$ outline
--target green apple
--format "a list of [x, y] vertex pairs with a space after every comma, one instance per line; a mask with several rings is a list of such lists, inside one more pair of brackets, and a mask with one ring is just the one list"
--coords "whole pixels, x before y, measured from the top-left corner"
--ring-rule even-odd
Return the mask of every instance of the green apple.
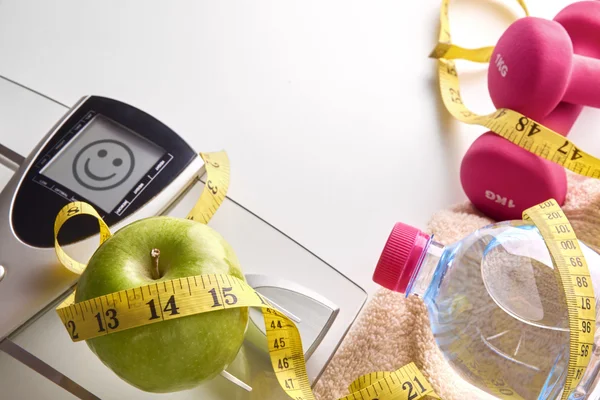
[[[243, 342], [248, 322], [248, 308], [236, 308], [194, 315], [138, 327], [87, 340], [88, 346], [106, 366], [128, 383], [144, 391], [163, 393], [190, 389], [217, 375], [234, 360]], [[179, 218], [160, 216], [139, 220], [122, 228], [100, 246], [92, 256], [77, 285], [75, 300], [79, 302], [103, 295], [170, 279], [202, 274], [219, 273], [230, 274], [245, 281], [238, 259], [230, 245], [213, 229], [201, 223]], [[150, 255], [155, 248], [160, 251], [158, 258]], [[158, 261], [158, 270], [154, 261]]]

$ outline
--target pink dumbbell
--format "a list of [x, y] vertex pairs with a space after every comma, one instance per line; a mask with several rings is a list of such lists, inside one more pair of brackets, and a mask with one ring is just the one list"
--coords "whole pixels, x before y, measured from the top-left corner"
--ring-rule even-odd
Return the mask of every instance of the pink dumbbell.
[[[599, 73], [600, 57], [600, 1], [582, 1], [568, 6], [557, 15], [554, 22], [537, 19], [525, 18], [528, 22], [516, 21], [498, 43], [504, 42], [503, 48], [496, 46], [488, 75], [491, 81], [509, 82], [505, 88], [499, 83], [490, 86], [490, 92], [497, 107], [511, 108], [564, 135], [568, 133], [582, 109], [582, 105], [563, 102], [572, 99], [566, 95], [548, 115], [546, 109], [551, 106], [550, 97], [561, 99], [549, 65], [569, 64], [556, 58], [566, 48], [572, 48], [575, 55], [569, 52], [570, 65], [592, 65]], [[491, 132], [487, 132], [473, 142], [463, 159], [460, 174], [462, 186], [468, 198], [481, 211], [495, 220], [521, 219], [522, 210], [554, 197], [561, 205], [564, 201], [567, 190], [566, 175], [563, 167], [536, 156]], [[508, 52], [502, 48], [510, 49], [510, 43], [502, 40], [515, 34], [515, 24], [522, 35], [531, 34], [538, 43], [537, 51], [530, 42], [531, 36], [521, 36], [512, 46], [516, 48]], [[599, 99], [600, 91], [584, 89], [581, 94]], [[566, 79], [561, 91], [568, 92], [570, 85], [576, 85], [576, 80]], [[558, 52], [553, 53], [554, 44], [549, 41], [555, 36], [559, 38]], [[598, 85], [600, 75], [590, 77], [589, 84]], [[551, 26], [546, 36], [541, 36], [542, 26]], [[534, 60], [547, 62], [544, 66], [530, 65]], [[521, 59], [515, 55], [523, 56], [534, 53], [529, 59]], [[570, 43], [565, 43], [564, 32], [568, 32]], [[586, 75], [590, 69], [579, 70]], [[506, 91], [511, 84], [513, 93]], [[502, 95], [506, 98], [507, 103], [503, 103]], [[557, 75], [564, 76], [564, 71]]]
[[553, 20], [558, 22], [565, 28], [569, 35], [573, 44], [574, 53], [585, 56], [600, 59], [600, 2], [596, 1], [581, 1], [569, 5], [559, 12]]
[[491, 57], [488, 73], [488, 88], [494, 105], [498, 108], [508, 108], [519, 112], [535, 120], [540, 120], [549, 114], [562, 101], [595, 107], [600, 107], [600, 60], [580, 55], [574, 54], [572, 40], [564, 26], [557, 22], [535, 17], [524, 17], [514, 22], [504, 33], [499, 40]]

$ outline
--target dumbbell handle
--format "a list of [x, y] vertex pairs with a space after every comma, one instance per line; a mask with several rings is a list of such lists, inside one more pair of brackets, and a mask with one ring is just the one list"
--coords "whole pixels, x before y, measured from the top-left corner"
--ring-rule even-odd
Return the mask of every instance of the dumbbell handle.
[[584, 107], [579, 104], [575, 104], [566, 102], [562, 102], [546, 117], [539, 122], [563, 136], [567, 136], [580, 114]]
[[572, 61], [572, 68], [571, 77], [564, 95], [562, 101], [575, 104], [585, 104], [592, 107], [600, 108], [600, 60], [588, 57], [581, 56], [574, 54]]

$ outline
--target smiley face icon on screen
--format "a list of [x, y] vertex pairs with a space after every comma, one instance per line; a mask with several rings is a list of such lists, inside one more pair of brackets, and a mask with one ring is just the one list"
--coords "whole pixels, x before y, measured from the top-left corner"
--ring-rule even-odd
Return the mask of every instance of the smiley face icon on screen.
[[73, 175], [79, 184], [89, 189], [98, 191], [107, 190], [114, 188], [126, 181], [134, 170], [135, 160], [132, 150], [126, 145], [118, 140], [107, 139], [92, 142], [83, 147], [77, 154], [73, 161], [72, 168]]

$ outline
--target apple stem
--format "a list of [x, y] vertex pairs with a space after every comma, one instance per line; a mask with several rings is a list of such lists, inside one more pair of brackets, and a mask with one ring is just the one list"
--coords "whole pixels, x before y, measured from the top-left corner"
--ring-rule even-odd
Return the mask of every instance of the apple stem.
[[155, 248], [151, 250], [151, 256], [153, 260], [154, 265], [153, 276], [154, 279], [160, 279], [159, 262], [160, 250], [156, 248]]

